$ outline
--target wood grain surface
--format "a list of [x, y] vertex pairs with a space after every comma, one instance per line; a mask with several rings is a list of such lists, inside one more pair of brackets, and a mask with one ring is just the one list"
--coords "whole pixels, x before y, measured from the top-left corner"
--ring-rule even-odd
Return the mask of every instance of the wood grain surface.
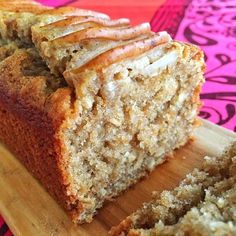
[[99, 210], [97, 215], [92, 223], [77, 226], [73, 224], [64, 212], [42, 187], [27, 171], [11, 153], [2, 145], [0, 145], [0, 212], [15, 235], [52, 235], [106, 235], [111, 226], [117, 225], [123, 219], [135, 210], [145, 201], [150, 201], [152, 190], [161, 191], [165, 189], [170, 189], [177, 185], [184, 176], [194, 168], [201, 166], [204, 155], [219, 155], [226, 146], [234, 139], [236, 139], [236, 134], [213, 124], [207, 121], [203, 121], [203, 125], [196, 130], [194, 136], [194, 141], [179, 150], [175, 152], [174, 158], [170, 158], [167, 162], [159, 166], [147, 177], [115, 199], [115, 201], [106, 203], [103, 208]]

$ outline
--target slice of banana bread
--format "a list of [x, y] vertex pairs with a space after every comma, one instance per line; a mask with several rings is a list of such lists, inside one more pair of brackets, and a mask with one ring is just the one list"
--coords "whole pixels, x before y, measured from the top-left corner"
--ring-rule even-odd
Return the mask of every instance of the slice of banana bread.
[[71, 8], [45, 9], [39, 12], [27, 6], [25, 11], [16, 11], [17, 6], [15, 1], [11, 8], [0, 10], [1, 39], [0, 50], [0, 137], [57, 200], [71, 215], [75, 222], [89, 222], [98, 209], [104, 202], [118, 195], [165, 160], [165, 157], [175, 149], [185, 144], [196, 126], [197, 115], [200, 104], [199, 95], [204, 78], [203, 77], [204, 63], [202, 50], [192, 45], [173, 41], [166, 32], [152, 33], [148, 24], [132, 27], [128, 26], [129, 22], [125, 18], [113, 21], [103, 14]]
[[157, 194], [150, 203], [145, 203], [143, 207], [123, 221], [119, 226], [115, 227], [110, 231], [111, 235], [157, 235], [180, 236], [189, 235], [198, 236], [202, 235], [211, 236], [236, 235], [236, 145], [235, 141], [224, 153], [221, 157], [206, 157], [201, 170], [195, 169], [192, 173], [188, 174], [178, 187], [171, 191], [164, 191], [159, 195]]

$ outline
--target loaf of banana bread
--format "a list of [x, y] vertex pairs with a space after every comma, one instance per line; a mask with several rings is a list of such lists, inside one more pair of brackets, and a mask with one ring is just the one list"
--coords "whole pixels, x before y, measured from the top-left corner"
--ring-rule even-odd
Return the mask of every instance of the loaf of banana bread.
[[72, 217], [74, 223], [90, 222], [97, 209], [101, 207], [105, 200], [111, 199], [136, 182], [163, 161], [168, 154], [186, 143], [197, 124], [197, 116], [200, 104], [199, 95], [204, 78], [203, 77], [204, 63], [202, 51], [196, 46], [175, 41], [165, 32], [153, 33], [148, 23], [132, 27], [127, 19], [110, 20], [107, 15], [87, 10], [72, 8], [48, 8], [26, 1], [9, 1], [9, 5], [0, 0], [0, 138], [28, 169], [45, 187]]
[[227, 148], [222, 156], [218, 157], [205, 157], [202, 169], [195, 169], [192, 173], [188, 174], [178, 187], [171, 191], [165, 191], [160, 194], [155, 196], [151, 202], [144, 204], [142, 208], [128, 217], [118, 226], [113, 228], [109, 234], [114, 235], [156, 236], [183, 236], [187, 235], [196, 236], [215, 236], [236, 235], [236, 141], [231, 146]]

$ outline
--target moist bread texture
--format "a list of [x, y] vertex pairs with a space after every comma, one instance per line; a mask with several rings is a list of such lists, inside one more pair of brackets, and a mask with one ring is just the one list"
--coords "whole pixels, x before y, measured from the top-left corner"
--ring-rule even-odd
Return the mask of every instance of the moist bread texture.
[[0, 0], [0, 138], [66, 210], [77, 223], [90, 222], [96, 211], [104, 202], [118, 195], [165, 160], [166, 156], [187, 142], [197, 124], [197, 115], [200, 105], [199, 95], [204, 78], [203, 77], [204, 63], [202, 51], [194, 45], [173, 41], [166, 32], [153, 33], [147, 23], [136, 26], [131, 26], [128, 19], [110, 20], [107, 15], [91, 11], [66, 7], [54, 9], [45, 7], [29, 1], [11, 1], [7, 4]]
[[225, 150], [223, 155], [219, 157], [205, 157], [202, 169], [196, 169], [188, 175], [174, 190], [168, 191], [163, 191], [160, 195], [155, 193], [152, 201], [144, 204], [142, 208], [138, 210], [110, 231], [110, 235], [135, 235], [150, 236], [155, 235], [172, 236], [184, 236], [188, 235], [199, 236], [215, 236], [236, 235], [236, 158], [236, 141]]

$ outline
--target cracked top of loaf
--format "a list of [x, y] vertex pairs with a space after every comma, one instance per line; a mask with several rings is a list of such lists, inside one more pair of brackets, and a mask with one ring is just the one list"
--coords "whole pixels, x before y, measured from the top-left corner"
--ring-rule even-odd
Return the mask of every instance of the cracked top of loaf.
[[[76, 73], [78, 68], [87, 65], [91, 65], [91, 61], [95, 62], [97, 57], [100, 56], [111, 63], [130, 57], [134, 57], [161, 44], [171, 40], [169, 35], [165, 32], [155, 34], [151, 31], [148, 22], [137, 26], [131, 26], [128, 19], [111, 20], [107, 15], [92, 11], [69, 7], [55, 8], [49, 8], [30, 1], [10, 1], [9, 5], [2, 1], [0, 3], [0, 24], [1, 28], [0, 33], [2, 40], [16, 42], [20, 48], [36, 47], [38, 52], [50, 69], [52, 74], [63, 76], [68, 77], [74, 70]], [[70, 78], [67, 79], [71, 85]]]
[[[150, 71], [161, 66], [170, 63], [179, 55], [187, 58], [189, 53], [198, 60], [202, 60], [202, 52], [196, 47], [192, 45], [187, 46], [172, 40], [168, 33], [164, 32], [155, 33], [151, 31], [149, 23], [145, 23], [135, 26], [130, 25], [129, 19], [120, 19], [112, 20], [105, 14], [87, 10], [69, 7], [53, 8], [46, 7], [32, 1], [23, 0], [19, 1], [12, 0], [7, 3], [0, 1], [0, 55], [2, 60], [0, 63], [0, 70], [5, 78], [11, 77], [12, 73], [17, 73], [16, 79], [11, 85], [5, 81], [1, 81], [3, 88], [7, 91], [11, 91], [15, 87], [15, 93], [21, 96], [21, 90], [28, 84], [37, 85], [37, 90], [40, 95], [40, 99], [44, 98], [44, 105], [55, 96], [59, 99], [65, 98], [65, 95], [53, 95], [55, 94], [65, 93], [69, 96], [64, 100], [67, 102], [80, 97], [81, 88], [85, 87], [94, 74], [101, 74], [108, 67], [113, 64], [129, 59], [131, 61], [144, 55], [149, 65], [146, 69], [147, 76]], [[153, 52], [153, 49], [160, 47], [160, 52], [169, 54], [157, 65], [154, 63], [156, 58], [160, 57], [157, 52]], [[19, 68], [28, 60], [28, 68], [29, 74]], [[43, 72], [36, 69], [35, 62], [41, 65]], [[33, 97], [32, 92], [29, 88], [28, 93], [28, 97]], [[16, 66], [12, 67], [10, 62], [15, 61]], [[149, 56], [149, 52], [154, 53], [154, 56]], [[162, 49], [162, 45], [166, 45], [165, 50]], [[118, 72], [116, 78], [120, 77]], [[85, 76], [81, 74], [85, 72]], [[42, 82], [35, 82], [38, 80]]]

